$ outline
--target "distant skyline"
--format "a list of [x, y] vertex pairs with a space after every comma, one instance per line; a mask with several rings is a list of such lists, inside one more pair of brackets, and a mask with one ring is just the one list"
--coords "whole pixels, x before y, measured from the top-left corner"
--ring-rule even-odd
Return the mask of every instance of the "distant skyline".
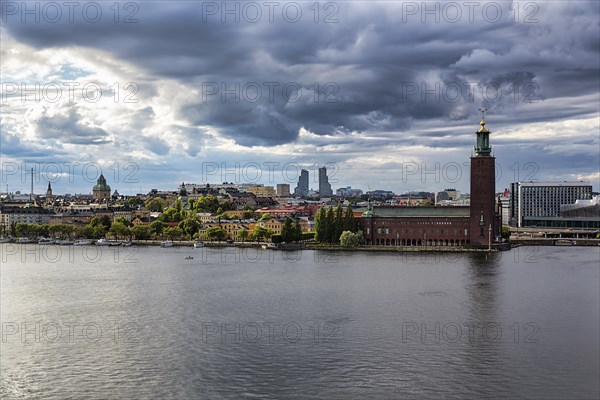
[[[468, 164], [480, 118], [478, 107], [487, 107], [486, 121], [498, 168], [497, 191], [518, 180], [559, 181], [591, 181], [594, 191], [600, 191], [600, 3], [592, 0], [567, 2], [495, 2], [468, 7], [463, 3], [431, 2], [426, 10], [420, 2], [322, 2], [277, 2], [272, 10], [260, 2], [230, 2], [231, 10], [221, 10], [221, 2], [122, 2], [117, 14], [111, 2], [58, 11], [39, 4], [29, 15], [18, 2], [2, 2], [0, 35], [1, 99], [0, 153], [2, 160], [1, 190], [29, 192], [30, 182], [22, 177], [31, 166], [45, 172], [34, 185], [36, 193], [45, 193], [48, 176], [56, 193], [90, 193], [100, 167], [112, 189], [124, 194], [147, 193], [150, 189], [175, 190], [181, 181], [197, 183], [230, 181], [296, 185], [300, 168], [309, 169], [309, 188], [318, 189], [318, 167], [327, 166], [332, 189], [349, 186], [363, 190], [440, 191], [449, 187], [469, 193]], [[247, 169], [237, 176], [231, 171], [237, 163]], [[259, 166], [262, 176], [248, 175]]]

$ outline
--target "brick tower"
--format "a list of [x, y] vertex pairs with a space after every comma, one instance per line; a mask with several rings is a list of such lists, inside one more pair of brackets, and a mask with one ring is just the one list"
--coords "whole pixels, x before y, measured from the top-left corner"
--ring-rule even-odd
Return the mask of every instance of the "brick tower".
[[475, 154], [471, 158], [470, 189], [470, 244], [475, 247], [487, 248], [488, 246], [493, 245], [496, 237], [500, 236], [501, 229], [499, 215], [499, 210], [497, 210], [495, 199], [495, 158], [491, 154], [491, 147], [489, 143], [489, 136], [490, 132], [485, 126], [484, 114], [485, 110], [480, 110], [482, 113], [481, 128], [476, 132], [477, 138], [476, 144], [474, 148]]

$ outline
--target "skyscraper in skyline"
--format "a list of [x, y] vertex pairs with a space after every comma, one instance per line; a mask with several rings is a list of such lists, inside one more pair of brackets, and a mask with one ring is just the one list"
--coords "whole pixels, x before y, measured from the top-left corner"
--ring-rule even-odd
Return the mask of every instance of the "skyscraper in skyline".
[[327, 176], [327, 171], [326, 167], [323, 167], [319, 168], [319, 197], [332, 196], [333, 192]]
[[302, 169], [299, 177], [298, 184], [294, 191], [294, 196], [299, 197], [303, 197], [307, 195], [309, 190], [309, 179], [308, 170]]

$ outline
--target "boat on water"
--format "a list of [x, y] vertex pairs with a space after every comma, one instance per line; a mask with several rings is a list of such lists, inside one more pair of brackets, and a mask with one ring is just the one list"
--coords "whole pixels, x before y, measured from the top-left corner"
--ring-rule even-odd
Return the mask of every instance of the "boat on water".
[[93, 242], [93, 240], [87, 239], [79, 239], [81, 240], [77, 240], [74, 242], [74, 246], [80, 246], [91, 245]]
[[195, 257], [190, 256], [186, 256], [185, 258], [186, 260], [190, 260], [194, 258]]
[[38, 244], [41, 245], [49, 245], [57, 243], [55, 239], [47, 238], [41, 238], [38, 240]]
[[172, 240], [164, 240], [166, 241], [162, 241], [160, 245], [162, 248], [173, 247], [174, 244]]
[[56, 242], [56, 244], [65, 245], [69, 246], [70, 245], [74, 245], [75, 243], [74, 241], [68, 240], [64, 240]]
[[193, 248], [200, 248], [204, 247], [204, 243], [200, 241], [196, 242], [195, 242], [193, 246], [195, 247]]
[[133, 246], [132, 245], [132, 241], [128, 240], [129, 241], [122, 242], [121, 245], [125, 247]]
[[30, 238], [24, 237], [20, 237], [17, 239], [17, 243], [22, 244], [32, 243], [36, 243], [36, 240]]
[[264, 249], [276, 249], [277, 247], [275, 243], [265, 243], [267, 244], [263, 244], [260, 246]]
[[10, 242], [10, 238], [0, 238], [0, 243], [8, 243]]
[[112, 240], [106, 240], [105, 238], [101, 238], [96, 241], [96, 246], [119, 246], [120, 244], [120, 242]]

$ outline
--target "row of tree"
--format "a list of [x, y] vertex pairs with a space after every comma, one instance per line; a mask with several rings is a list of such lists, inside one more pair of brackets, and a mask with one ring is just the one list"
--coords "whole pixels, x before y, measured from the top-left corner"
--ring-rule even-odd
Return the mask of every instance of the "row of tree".
[[316, 234], [315, 238], [318, 242], [332, 244], [340, 242], [340, 237], [343, 232], [346, 231], [353, 233], [358, 232], [358, 222], [353, 214], [352, 208], [349, 205], [344, 213], [341, 203], [339, 203], [335, 209], [330, 205], [328, 209], [320, 208], [315, 215], [315, 226]]

